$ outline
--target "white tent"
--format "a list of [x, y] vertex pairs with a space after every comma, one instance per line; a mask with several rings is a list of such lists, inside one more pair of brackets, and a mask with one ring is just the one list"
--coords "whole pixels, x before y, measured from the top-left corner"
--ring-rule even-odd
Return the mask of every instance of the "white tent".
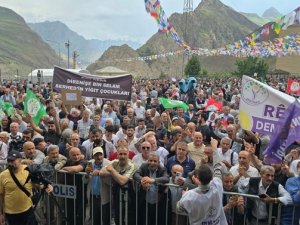
[[[30, 81], [34, 83], [37, 83], [38, 81], [38, 71], [40, 71], [41, 77], [41, 82], [46, 82], [44, 83], [52, 82], [54, 69], [35, 69], [35, 70], [28, 74], [28, 81]], [[89, 74], [91, 73], [87, 70], [79, 69], [67, 69], [72, 72], [83, 73]]]

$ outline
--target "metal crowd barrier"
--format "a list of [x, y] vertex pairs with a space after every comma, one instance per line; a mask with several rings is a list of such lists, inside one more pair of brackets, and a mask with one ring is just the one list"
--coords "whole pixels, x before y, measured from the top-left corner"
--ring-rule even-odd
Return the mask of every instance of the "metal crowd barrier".
[[[56, 225], [107, 225], [111, 224], [120, 225], [187, 225], [189, 224], [187, 215], [181, 215], [177, 214], [174, 207], [182, 192], [182, 188], [176, 185], [170, 184], [155, 186], [151, 194], [148, 190], [143, 197], [139, 184], [135, 182], [120, 188], [109, 179], [105, 180], [106, 178], [101, 179], [101, 191], [106, 194], [102, 197], [94, 195], [93, 188], [93, 182], [90, 175], [83, 173], [69, 173], [62, 171], [56, 173], [53, 183], [54, 189], [52, 197], [47, 195], [40, 201], [35, 213], [39, 224]], [[279, 204], [277, 215], [274, 217], [269, 213], [268, 224], [287, 225], [281, 222], [281, 216], [282, 206]], [[258, 200], [258, 196], [231, 192], [224, 192], [224, 195], [233, 195], [244, 196], [246, 206], [248, 198]], [[237, 225], [248, 224], [246, 214], [239, 215], [241, 219]], [[231, 214], [232, 222], [239, 213], [233, 208]], [[296, 206], [293, 206], [293, 218], [296, 212]], [[153, 204], [145, 204], [146, 200], [151, 200]], [[272, 212], [273, 205], [271, 203], [268, 211]], [[262, 224], [258, 221], [255, 221], [257, 225]], [[294, 224], [300, 224], [296, 220]], [[153, 195], [156, 199], [151, 199]], [[233, 225], [237, 223], [230, 223]], [[160, 193], [160, 195], [154, 193]]]

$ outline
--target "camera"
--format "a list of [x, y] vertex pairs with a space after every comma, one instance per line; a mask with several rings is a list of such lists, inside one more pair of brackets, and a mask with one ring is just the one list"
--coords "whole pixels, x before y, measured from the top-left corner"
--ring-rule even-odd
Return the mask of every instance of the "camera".
[[41, 164], [32, 164], [26, 167], [26, 171], [27, 169], [29, 172], [29, 176], [31, 180], [32, 183], [37, 184], [41, 184], [45, 185], [45, 187], [49, 185], [47, 184], [51, 184], [54, 178], [55, 172], [53, 165], [52, 165], [49, 163], [43, 163]]
[[13, 137], [11, 137], [11, 142], [9, 144], [9, 152], [13, 150], [20, 152], [24, 151], [23, 150], [23, 145], [25, 142], [22, 138], [22, 137], [18, 135], [19, 136]]

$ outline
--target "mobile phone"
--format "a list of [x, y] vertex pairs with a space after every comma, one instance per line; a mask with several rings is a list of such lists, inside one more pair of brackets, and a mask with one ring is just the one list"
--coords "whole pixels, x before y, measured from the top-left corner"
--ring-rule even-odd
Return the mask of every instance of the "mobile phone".
[[181, 177], [182, 175], [182, 173], [180, 172], [176, 172], [176, 177]]
[[92, 162], [88, 162], [87, 166], [90, 167], [92, 167]]
[[265, 194], [261, 194], [257, 196], [259, 196], [259, 198], [266, 198], [268, 196]]

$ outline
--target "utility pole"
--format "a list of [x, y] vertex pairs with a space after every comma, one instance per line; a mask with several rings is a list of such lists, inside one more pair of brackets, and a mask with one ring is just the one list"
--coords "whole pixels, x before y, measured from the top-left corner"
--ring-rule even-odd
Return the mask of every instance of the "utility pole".
[[[188, 16], [193, 10], [193, 0], [184, 0], [183, 13], [184, 15], [185, 13], [185, 24], [183, 36], [183, 41], [188, 42], [187, 39], [187, 32], [188, 20]], [[185, 56], [185, 52], [183, 52], [182, 69], [182, 76], [184, 73], [184, 67], [185, 65], [184, 60]]]
[[70, 44], [69, 39], [65, 44], [65, 46], [67, 49], [68, 60], [67, 61], [67, 67], [69, 70], [69, 56], [70, 58], [69, 52], [70, 48]]
[[79, 55], [76, 50], [75, 52], [74, 50], [73, 55], [73, 69], [76, 69], [77, 59]]

